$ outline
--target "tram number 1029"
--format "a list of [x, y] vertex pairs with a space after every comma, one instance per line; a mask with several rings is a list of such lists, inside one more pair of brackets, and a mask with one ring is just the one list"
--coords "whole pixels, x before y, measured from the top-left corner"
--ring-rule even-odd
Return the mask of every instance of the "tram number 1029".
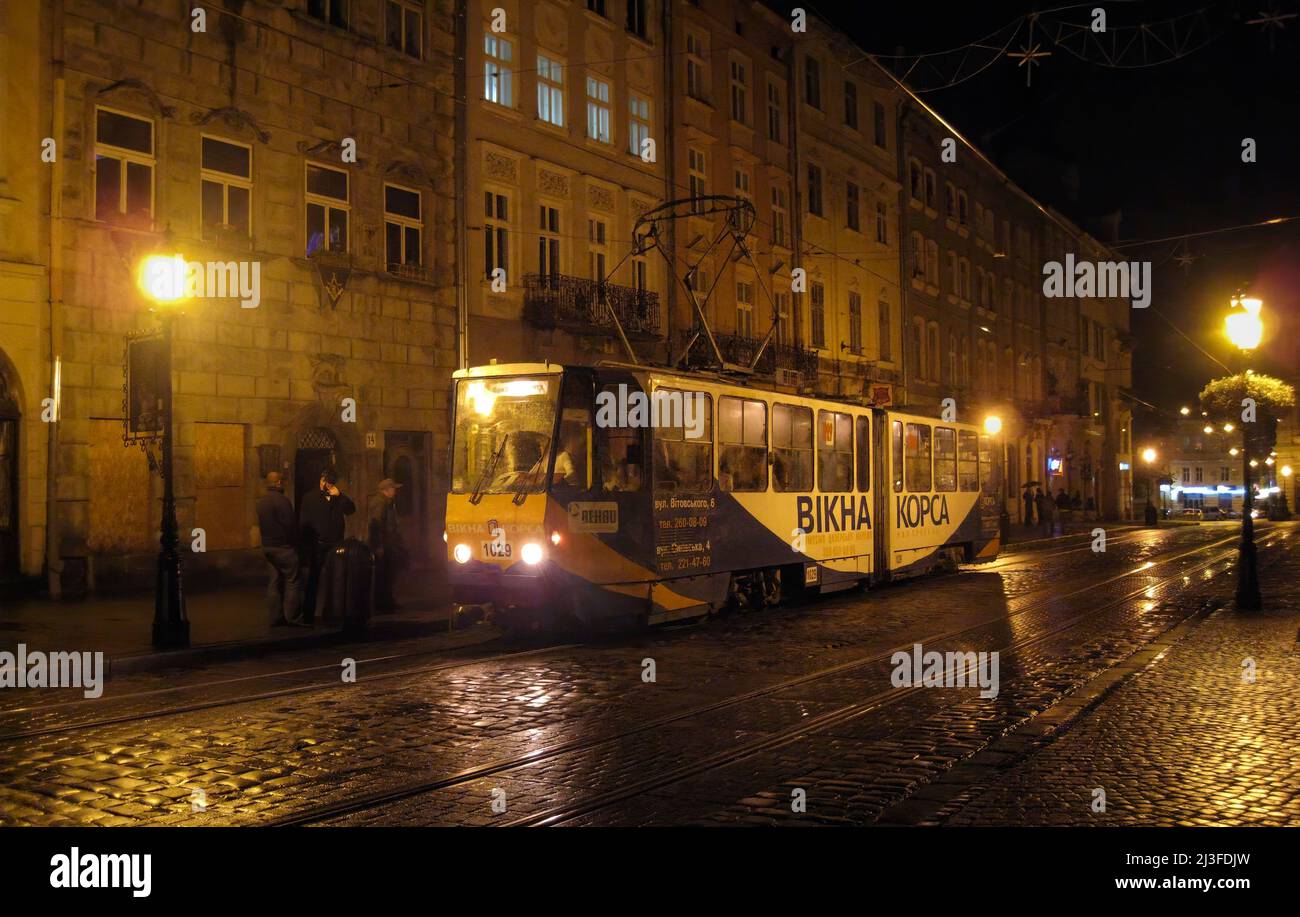
[[484, 557], [497, 558], [509, 558], [512, 554], [512, 549], [509, 543], [502, 541], [487, 541], [482, 544]]

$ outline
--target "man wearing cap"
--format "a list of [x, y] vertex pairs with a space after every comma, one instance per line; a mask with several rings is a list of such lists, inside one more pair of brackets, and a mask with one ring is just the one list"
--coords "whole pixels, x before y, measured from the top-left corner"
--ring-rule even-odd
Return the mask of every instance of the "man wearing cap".
[[296, 547], [298, 540], [298, 528], [292, 504], [284, 494], [282, 474], [273, 470], [265, 477], [266, 493], [257, 501], [256, 508], [264, 556], [273, 569], [267, 591], [267, 604], [271, 626], [302, 626], [301, 614], [299, 565]]
[[389, 611], [398, 607], [393, 595], [394, 581], [400, 565], [403, 549], [397, 523], [395, 504], [396, 493], [401, 484], [390, 478], [386, 478], [377, 485], [377, 491], [370, 499], [368, 509], [368, 542], [375, 558], [375, 606], [377, 611]]
[[318, 489], [304, 496], [299, 507], [302, 561], [308, 569], [305, 600], [305, 618], [308, 623], [314, 622], [318, 606], [323, 611], [329, 599], [329, 591], [332, 578], [328, 574], [328, 566], [333, 553], [344, 539], [346, 521], [345, 517], [354, 513], [356, 509], [354, 502], [339, 490], [335, 473], [329, 469], [320, 474]]

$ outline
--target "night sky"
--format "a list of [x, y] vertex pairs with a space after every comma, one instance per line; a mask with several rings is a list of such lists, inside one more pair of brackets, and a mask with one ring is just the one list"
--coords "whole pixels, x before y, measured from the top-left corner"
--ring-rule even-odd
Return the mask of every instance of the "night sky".
[[[1106, 242], [1159, 239], [1300, 214], [1300, 16], [1280, 28], [1246, 24], [1263, 12], [1300, 13], [1297, 0], [1237, 2], [1096, 2], [1073, 6], [991, 3], [808, 4], [809, 10], [836, 23], [866, 51], [879, 55], [901, 75], [920, 55], [983, 43], [991, 49], [965, 52], [926, 57], [912, 72], [908, 83], [1027, 190]], [[1300, 226], [1297, 222], [1188, 239], [1185, 248], [1196, 258], [1186, 269], [1174, 259], [1185, 247], [1179, 240], [1120, 249], [1131, 259], [1152, 261], [1155, 289], [1151, 309], [1133, 312], [1135, 394], [1167, 410], [1192, 401], [1206, 380], [1224, 371], [1195, 346], [1236, 367], [1221, 329], [1230, 294], [1242, 283], [1263, 300], [1269, 329], [1265, 355], [1253, 366], [1291, 375], [1300, 372]], [[1102, 55], [1076, 37], [1066, 43], [1092, 60], [1084, 62], [1051, 42], [1059, 22], [1087, 25], [1096, 6], [1106, 9], [1108, 29], [1131, 51], [1123, 60], [1145, 66], [1123, 70], [1102, 65]], [[1039, 61], [1027, 88], [1025, 68], [999, 50], [1020, 51], [1029, 33], [1022, 17], [1036, 9], [1043, 11], [1034, 39], [1052, 55]], [[1242, 163], [1242, 140], [1248, 136], [1257, 142], [1257, 162]], [[1146, 46], [1128, 41], [1142, 22], [1152, 26]], [[1174, 60], [1161, 43], [1181, 42], [1186, 54]], [[941, 87], [986, 63], [988, 68], [955, 86]], [[1009, 26], [1019, 18], [1023, 24], [1013, 40]], [[1166, 21], [1179, 16], [1175, 31]]]

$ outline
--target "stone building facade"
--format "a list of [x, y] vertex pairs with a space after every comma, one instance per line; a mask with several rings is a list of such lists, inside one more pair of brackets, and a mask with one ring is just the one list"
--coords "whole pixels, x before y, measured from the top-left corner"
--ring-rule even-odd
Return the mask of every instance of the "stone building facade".
[[467, 360], [473, 366], [490, 361], [627, 359], [606, 310], [614, 309], [642, 359], [663, 359], [666, 330], [663, 296], [668, 285], [665, 266], [658, 254], [631, 256], [632, 229], [639, 215], [667, 198], [664, 131], [669, 112], [663, 87], [665, 38], [662, 0], [614, 0], [580, 4], [563, 0], [471, 0], [466, 4], [465, 105], [465, 225], [463, 250], [467, 271]]
[[[365, 534], [364, 498], [385, 475], [403, 481], [398, 513], [417, 561], [438, 556], [451, 373], [457, 356], [454, 241], [454, 10], [449, 3], [364, 0], [295, 4], [231, 3], [197, 12], [173, 3], [9, 0], [1, 9], [0, 184], [0, 365], [9, 412], [18, 414], [15, 470], [17, 571], [31, 578], [46, 569], [55, 594], [150, 582], [156, 552], [161, 486], [144, 448], [124, 445], [124, 359], [127, 337], [152, 332], [167, 309], [172, 316], [176, 485], [182, 546], [205, 545], [185, 558], [190, 575], [261, 571], [254, 506], [263, 473], [281, 469], [295, 501], [331, 466], [363, 509], [349, 521], [351, 534]], [[196, 262], [209, 285], [176, 305], [152, 303], [137, 281], [151, 254]], [[254, 306], [209, 284], [232, 264], [260, 282]], [[57, 403], [57, 418], [40, 422], [46, 398]], [[44, 137], [57, 155], [41, 159]], [[133, 368], [148, 383], [147, 362]]]
[[1120, 258], [1064, 217], [1023, 192], [937, 112], [911, 96], [900, 105], [901, 171], [904, 177], [902, 223], [904, 275], [906, 404], [928, 412], [938, 411], [947, 397], [955, 400], [960, 419], [979, 424], [990, 415], [999, 416], [1007, 473], [1006, 502], [1011, 519], [1023, 519], [1025, 486], [1033, 483], [1054, 495], [1063, 489], [1106, 518], [1127, 518], [1132, 512], [1131, 410], [1125, 396], [1132, 380], [1128, 333], [1130, 303], [1125, 299], [1044, 295], [1044, 266], [1051, 262], [1115, 260]]

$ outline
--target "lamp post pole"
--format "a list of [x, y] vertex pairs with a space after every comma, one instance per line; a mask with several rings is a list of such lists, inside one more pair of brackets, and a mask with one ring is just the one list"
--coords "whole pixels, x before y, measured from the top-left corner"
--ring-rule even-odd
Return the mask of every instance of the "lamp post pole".
[[1248, 442], [1247, 425], [1242, 423], [1243, 502], [1241, 535], [1237, 565], [1238, 571], [1235, 602], [1238, 610], [1257, 611], [1262, 608], [1262, 599], [1259, 586], [1256, 546], [1254, 542], [1252, 511], [1254, 502]]
[[167, 308], [158, 309], [162, 323], [164, 370], [159, 384], [163, 409], [162, 475], [163, 483], [162, 517], [155, 596], [155, 613], [153, 625], [153, 645], [159, 649], [189, 646], [189, 624], [186, 613], [182, 581], [182, 563], [180, 553], [174, 491], [174, 466], [173, 462], [174, 424], [172, 385], [173, 326], [174, 316]]
[[[1258, 611], [1263, 607], [1259, 586], [1256, 548], [1253, 537], [1253, 521], [1251, 514], [1254, 502], [1251, 475], [1251, 462], [1247, 421], [1243, 416], [1242, 429], [1243, 503], [1241, 539], [1239, 547], [1236, 606], [1240, 611]], [[1239, 295], [1233, 296], [1232, 309], [1225, 322], [1225, 333], [1238, 350], [1240, 357], [1243, 400], [1248, 395], [1246, 363], [1250, 354], [1261, 343], [1263, 330], [1261, 316], [1262, 302], [1256, 298]]]

